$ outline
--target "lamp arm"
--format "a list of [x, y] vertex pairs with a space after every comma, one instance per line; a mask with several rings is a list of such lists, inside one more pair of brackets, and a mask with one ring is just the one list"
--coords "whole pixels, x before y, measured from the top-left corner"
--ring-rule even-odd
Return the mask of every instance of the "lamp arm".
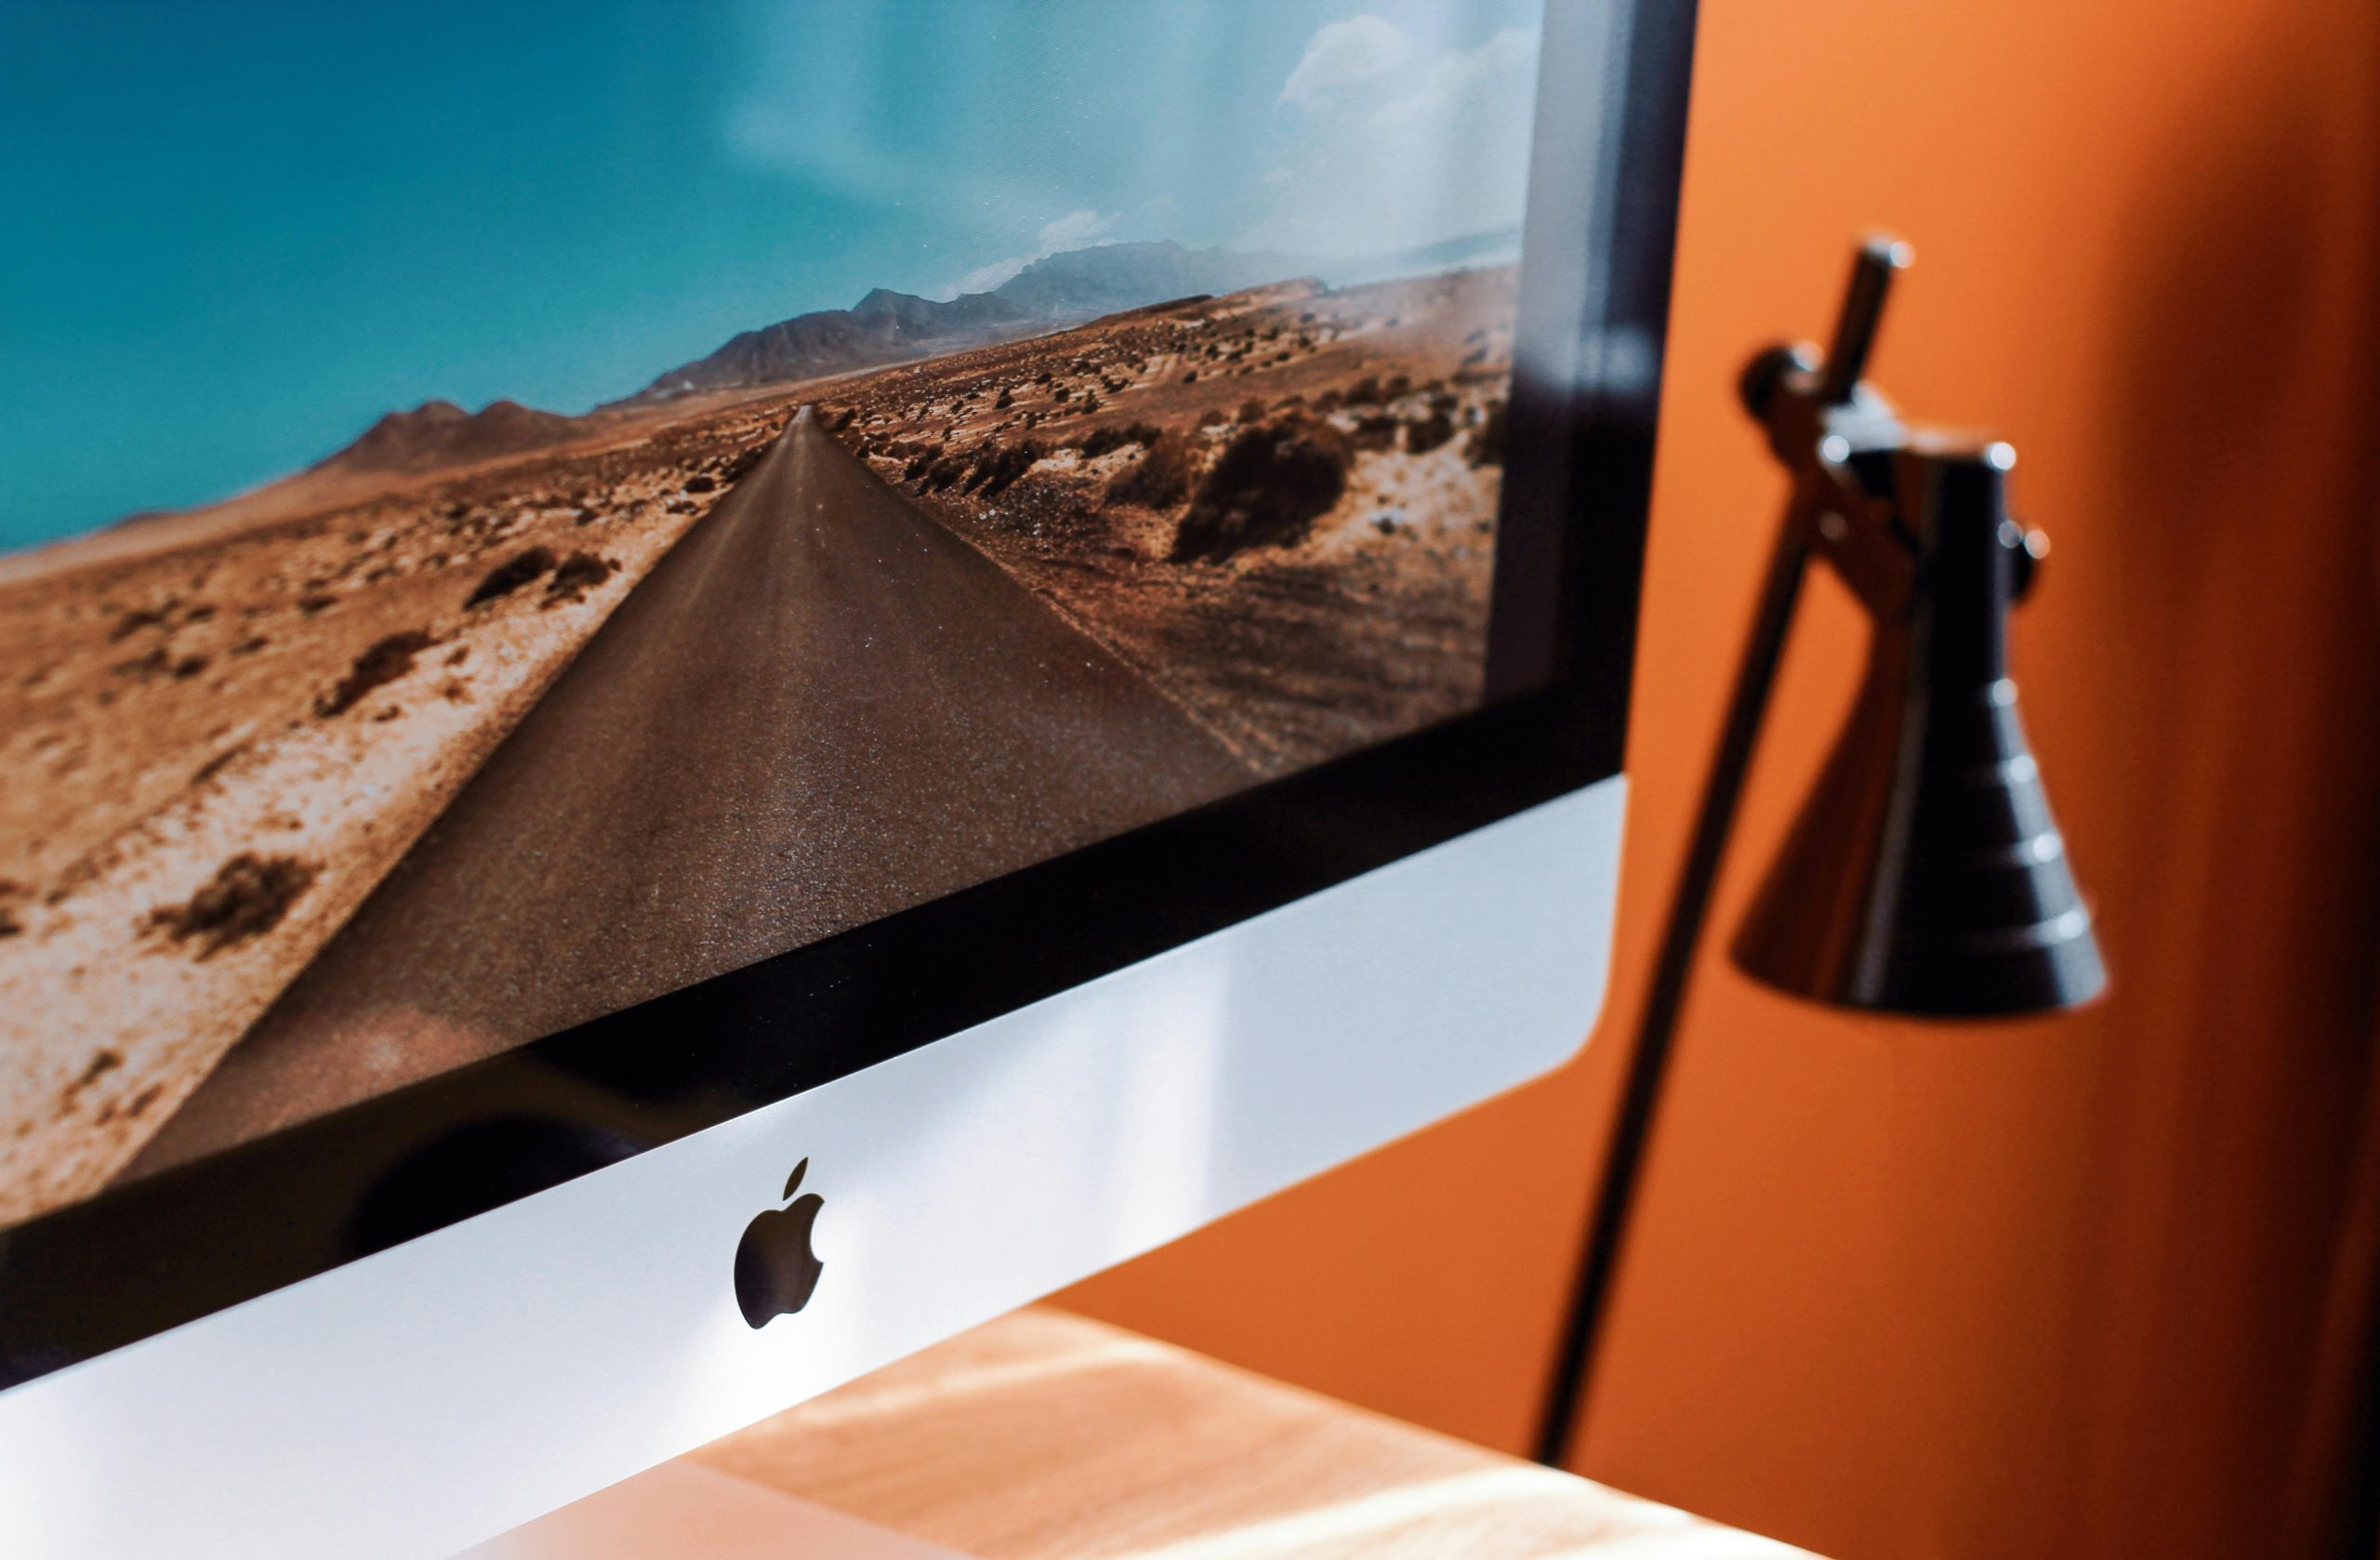
[[1534, 1456], [1548, 1466], [1563, 1466], [1595, 1362], [1609, 1295], [1667, 1074], [1691, 972], [1808, 562], [1812, 519], [1822, 494], [1814, 477], [1798, 482], [1772, 549], [1756, 617], [1743, 652], [1711, 771], [1706, 778], [1681, 879], [1671, 906], [1602, 1166], [1586, 1241], [1575, 1280], [1554, 1372], [1540, 1413]]

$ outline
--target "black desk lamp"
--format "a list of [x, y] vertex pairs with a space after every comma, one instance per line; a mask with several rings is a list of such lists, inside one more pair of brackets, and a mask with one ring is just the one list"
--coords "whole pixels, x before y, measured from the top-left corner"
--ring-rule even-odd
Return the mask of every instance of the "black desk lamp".
[[1835, 747], [1732, 947], [1739, 967], [1769, 985], [1823, 1003], [1926, 1018], [1978, 1018], [2049, 1011], [2091, 1000], [2105, 987], [2105, 971], [2022, 729], [2005, 663], [2006, 611], [2029, 588], [2046, 542], [2008, 516], [2004, 482], [2016, 457], [2008, 444], [1907, 426], [1862, 376], [1892, 278], [1911, 259], [1906, 244], [1872, 238], [1858, 252], [1830, 352], [1782, 345], [1757, 354], [1740, 377], [1741, 395], [1793, 483], [1656, 965], [1623, 1091], [1538, 1443], [1539, 1461], [1561, 1465], [1582, 1399], [1698, 945], [1803, 578], [1814, 552], [1832, 565], [1873, 620], [1866, 681]]

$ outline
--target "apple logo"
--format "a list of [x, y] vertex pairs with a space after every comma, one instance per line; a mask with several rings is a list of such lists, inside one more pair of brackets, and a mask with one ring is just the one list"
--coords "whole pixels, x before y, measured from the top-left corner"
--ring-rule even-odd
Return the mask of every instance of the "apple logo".
[[735, 1254], [734, 1275], [736, 1298], [748, 1326], [759, 1330], [778, 1315], [799, 1313], [810, 1302], [824, 1268], [812, 1245], [813, 1229], [824, 1199], [814, 1192], [795, 1197], [809, 1165], [806, 1157], [793, 1170], [782, 1195], [789, 1206], [760, 1212], [747, 1226]]

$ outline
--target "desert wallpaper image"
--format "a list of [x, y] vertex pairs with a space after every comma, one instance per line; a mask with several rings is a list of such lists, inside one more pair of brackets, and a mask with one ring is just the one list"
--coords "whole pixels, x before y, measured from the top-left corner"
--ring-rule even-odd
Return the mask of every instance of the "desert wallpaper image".
[[[1535, 48], [1532, 7], [776, 6], [734, 14], [734, 80], [621, 109], [620, 94], [705, 41], [638, 33], [537, 64], [584, 125], [443, 78], [409, 166], [337, 153], [351, 109], [268, 83], [380, 49], [481, 57], [488, 84], [515, 80], [537, 49], [486, 21], [395, 33], [167, 40], [128, 63], [93, 36], [40, 37], [62, 102], [76, 68], [166, 72], [209, 48], [267, 85], [198, 115], [178, 205], [125, 217], [142, 192], [110, 182], [139, 134], [49, 122], [51, 157], [13, 204], [44, 218], [10, 292], [64, 299], [33, 323], [6, 396], [0, 614], [0, 1224], [569, 1026], [1472, 707], [1484, 672]], [[89, 259], [132, 223], [160, 227], [139, 262]], [[1212, 66], [1136, 84], [1130, 62], [1161, 55]], [[695, 236], [634, 225], [668, 207]]]

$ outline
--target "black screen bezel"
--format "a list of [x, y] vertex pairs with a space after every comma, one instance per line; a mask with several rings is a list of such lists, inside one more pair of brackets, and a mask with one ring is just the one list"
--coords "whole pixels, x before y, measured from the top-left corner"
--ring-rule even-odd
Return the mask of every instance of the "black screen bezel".
[[[364, 1254], [889, 1059], [1608, 776], [1622, 767], [1694, 20], [1694, 0], [1614, 0], [1597, 28], [1549, 25], [1542, 91], [1603, 91], [1594, 145], [1554, 149], [1594, 192], [1560, 211], [1594, 265], [1577, 280], [1581, 342], [1639, 344], [1624, 372], [1598, 372], [1596, 350], [1582, 350], [1567, 384], [1515, 384], [1488, 707], [1463, 717], [1273, 782], [225, 1152], [0, 1230], [0, 1388], [30, 1380], [336, 1267]], [[494, 1189], [470, 1204], [418, 1210], [392, 1226], [373, 1211], [394, 1169], [462, 1140], [473, 1141], [472, 1181]], [[1525, 268], [1535, 264], [1545, 218], [1533, 197]], [[1597, 41], [1563, 59], [1551, 46], [1560, 33]], [[510, 1157], [488, 1175], [487, 1147]]]

